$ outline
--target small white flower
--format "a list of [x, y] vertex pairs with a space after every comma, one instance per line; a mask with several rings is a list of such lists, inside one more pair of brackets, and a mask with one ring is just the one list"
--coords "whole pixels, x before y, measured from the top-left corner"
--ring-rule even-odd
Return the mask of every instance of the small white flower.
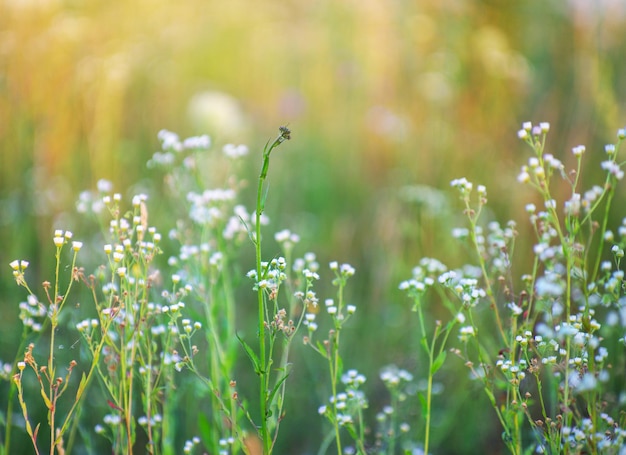
[[351, 265], [347, 264], [342, 264], [340, 270], [343, 276], [352, 276], [355, 274], [355, 270]]
[[225, 155], [230, 158], [234, 159], [242, 157], [248, 154], [249, 150], [246, 145], [225, 144], [222, 150]]
[[517, 178], [518, 182], [523, 183], [528, 183], [530, 180], [530, 176], [527, 171], [522, 171], [518, 176]]

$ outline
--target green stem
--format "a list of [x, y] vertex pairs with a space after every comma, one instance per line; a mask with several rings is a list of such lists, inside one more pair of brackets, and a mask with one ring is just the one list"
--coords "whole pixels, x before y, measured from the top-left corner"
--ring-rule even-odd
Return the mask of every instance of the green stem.
[[259, 388], [261, 423], [261, 436], [264, 455], [269, 455], [272, 450], [272, 439], [269, 431], [268, 422], [268, 394], [269, 374], [267, 367], [265, 329], [265, 298], [264, 291], [258, 284], [262, 279], [262, 260], [261, 237], [261, 216], [264, 210], [265, 200], [264, 189], [268, 171], [271, 151], [276, 147], [286, 140], [290, 138], [290, 131], [285, 127], [281, 127], [279, 136], [270, 144], [268, 141], [263, 151], [263, 158], [262, 167], [258, 183], [257, 194], [255, 220], [255, 235], [254, 240], [256, 261], [257, 283], [258, 311], [259, 364], [259, 370], [260, 380]]
[[[337, 376], [335, 368], [336, 362], [333, 361], [337, 354], [334, 347], [338, 339], [330, 341], [333, 343], [333, 355], [328, 357], [331, 380], [331, 388], [333, 400], [333, 414], [334, 418], [333, 423], [336, 443], [337, 451], [338, 455], [342, 455], [342, 450], [339, 425], [337, 418], [337, 382], [336, 378]], [[338, 333], [335, 334], [338, 336]]]

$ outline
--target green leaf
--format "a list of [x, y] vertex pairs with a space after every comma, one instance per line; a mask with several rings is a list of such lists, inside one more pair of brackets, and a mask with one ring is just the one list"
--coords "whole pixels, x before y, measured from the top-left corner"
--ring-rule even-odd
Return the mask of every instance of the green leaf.
[[318, 340], [316, 344], [320, 354], [325, 358], [327, 358], [327, 353], [326, 348], [322, 342]]
[[427, 414], [427, 403], [426, 399], [422, 393], [418, 393], [418, 397], [421, 404], [422, 417], [425, 418], [426, 418]]
[[78, 387], [76, 396], [79, 397], [84, 393], [84, 390], [87, 384], [87, 378], [85, 373], [83, 371], [80, 382]]
[[212, 442], [211, 426], [209, 422], [208, 418], [204, 413], [200, 413], [197, 420], [198, 428], [203, 441], [206, 443]]
[[245, 350], [253, 365], [256, 374], [261, 376], [262, 372], [259, 363], [259, 358], [249, 345], [237, 334], [235, 335]]
[[276, 394], [280, 388], [281, 384], [282, 385], [289, 375], [289, 373], [285, 373], [283, 377], [278, 381], [270, 393], [268, 397], [268, 402], [267, 400], [268, 408], [272, 407], [271, 406], [273, 401]]
[[442, 350], [434, 361], [431, 367], [431, 371], [430, 372], [432, 377], [439, 370], [445, 361], [447, 352]]
[[422, 337], [420, 341], [420, 343], [427, 353], [430, 353], [430, 349], [428, 345], [428, 341], [427, 341], [426, 337]]
[[341, 377], [343, 373], [343, 362], [341, 356], [340, 358], [337, 352], [337, 370], [336, 375], [337, 373], [337, 378], [341, 378]]
[[269, 183], [268, 183], [263, 192], [261, 200], [261, 206], [263, 212], [268, 195], [269, 191]]
[[255, 243], [254, 234], [253, 230], [252, 232], [245, 220], [240, 216], [239, 215], [239, 219], [244, 226], [250, 240], [254, 243]]
[[360, 439], [355, 430], [354, 426], [351, 424], [346, 424], [345, 427], [352, 438], [356, 441], [357, 441]]

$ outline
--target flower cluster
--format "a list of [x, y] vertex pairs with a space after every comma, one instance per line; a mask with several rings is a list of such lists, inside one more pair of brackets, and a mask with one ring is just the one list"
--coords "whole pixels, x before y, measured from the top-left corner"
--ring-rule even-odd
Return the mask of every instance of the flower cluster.
[[[473, 207], [469, 198], [475, 186], [465, 178], [453, 180], [450, 184], [460, 192], [469, 226], [453, 230], [453, 237], [468, 242], [476, 254], [478, 264], [451, 270], [441, 267], [436, 274], [428, 273], [427, 265], [434, 262], [426, 258], [413, 272], [413, 277], [399, 284], [414, 300], [423, 334], [422, 345], [430, 356], [429, 380], [446, 357], [443, 351], [436, 352], [436, 342], [441, 333], [445, 343], [449, 329], [457, 322], [460, 347], [450, 350], [465, 360], [475, 379], [481, 382], [504, 428], [505, 442], [512, 453], [523, 452], [522, 426], [517, 419], [525, 417], [537, 431], [537, 453], [565, 452], [617, 453], [624, 436], [619, 430], [623, 424], [613, 420], [610, 412], [623, 411], [623, 401], [612, 406], [596, 404], [616, 394], [615, 384], [623, 380], [624, 363], [616, 349], [622, 349], [626, 339], [626, 317], [622, 262], [626, 247], [624, 221], [615, 233], [609, 229], [609, 209], [618, 181], [623, 178], [622, 164], [617, 158], [618, 147], [626, 137], [625, 129], [618, 132], [618, 143], [605, 146], [607, 159], [600, 164], [606, 173], [604, 184], [579, 191], [582, 158], [587, 149], [580, 144], [572, 149], [577, 168], [567, 171], [561, 160], [544, 150], [550, 124], [525, 122], [517, 134], [534, 152], [520, 172], [518, 180], [535, 188], [542, 200], [541, 204], [526, 204], [532, 231], [536, 237], [531, 253], [532, 271], [517, 278], [514, 273], [512, 254], [518, 226], [511, 221], [503, 228], [498, 222], [480, 223], [479, 216], [486, 201], [486, 190], [478, 187], [479, 203]], [[450, 291], [439, 296], [453, 318], [446, 324], [436, 321], [432, 344], [427, 344], [427, 332], [421, 305], [427, 288], [439, 286]], [[569, 194], [561, 204], [554, 196], [551, 185], [565, 185]], [[499, 351], [490, 357], [491, 330], [482, 330], [483, 324], [492, 324]], [[492, 321], [484, 322], [485, 315], [473, 310], [482, 301], [488, 302]], [[493, 392], [503, 387], [507, 388], [507, 398], [497, 399]], [[556, 415], [549, 407], [558, 402]], [[510, 311], [501, 313], [503, 306]]]
[[[363, 391], [358, 388], [365, 383], [366, 377], [353, 368], [342, 375], [341, 380], [345, 387], [345, 391], [337, 393], [329, 398], [328, 404], [320, 406], [318, 410], [319, 414], [325, 416], [331, 421], [335, 419], [340, 426], [351, 426], [362, 419], [362, 411], [368, 408], [368, 401]], [[336, 413], [332, 412], [336, 409]]]

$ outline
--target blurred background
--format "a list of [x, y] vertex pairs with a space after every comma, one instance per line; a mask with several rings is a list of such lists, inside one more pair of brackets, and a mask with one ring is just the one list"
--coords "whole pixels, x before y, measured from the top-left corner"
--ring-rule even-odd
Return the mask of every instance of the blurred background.
[[[185, 136], [208, 133], [217, 148], [226, 142], [247, 143], [252, 151], [244, 170], [249, 181], [257, 177], [262, 146], [276, 135], [278, 125], [288, 124], [294, 138], [275, 153], [270, 172], [271, 186], [267, 209], [274, 230], [289, 228], [303, 236], [300, 248], [315, 251], [322, 265], [333, 259], [351, 263], [357, 270], [349, 295], [360, 311], [347, 337], [346, 357], [371, 380], [372, 408], [386, 399], [376, 381], [378, 368], [394, 362], [420, 376], [420, 356], [410, 303], [396, 288], [422, 256], [434, 256], [455, 267], [467, 259], [448, 235], [452, 227], [463, 223], [456, 194], [448, 188], [451, 179], [461, 177], [487, 185], [494, 219], [516, 219], [525, 230], [523, 207], [534, 195], [515, 180], [529, 153], [515, 135], [523, 120], [551, 122], [548, 149], [569, 166], [572, 146], [587, 144], [585, 183], [598, 175], [604, 144], [614, 142], [616, 130], [626, 125], [626, 3], [620, 0], [529, 0], [522, 2], [463, 0], [416, 1], [396, 0], [284, 0], [280, 2], [135, 0], [123, 2], [40, 0], [0, 0], [0, 266], [0, 360], [11, 361], [19, 341], [18, 304], [25, 296], [15, 285], [7, 263], [17, 258], [30, 260], [35, 283], [51, 277], [53, 228], [79, 228], [73, 211], [78, 193], [105, 177], [126, 195], [136, 183], [154, 180], [145, 163], [159, 147], [156, 134], [163, 127]], [[439, 402], [446, 411], [436, 415], [434, 435], [437, 453], [501, 453], [500, 431], [479, 391], [449, 383]], [[319, 397], [303, 392], [289, 412], [282, 435], [283, 453], [314, 453], [319, 441]], [[151, 224], [167, 223], [167, 213], [153, 208]], [[458, 428], [458, 413], [468, 414]], [[243, 195], [252, 206], [252, 190]], [[617, 206], [626, 201], [618, 194]]]

